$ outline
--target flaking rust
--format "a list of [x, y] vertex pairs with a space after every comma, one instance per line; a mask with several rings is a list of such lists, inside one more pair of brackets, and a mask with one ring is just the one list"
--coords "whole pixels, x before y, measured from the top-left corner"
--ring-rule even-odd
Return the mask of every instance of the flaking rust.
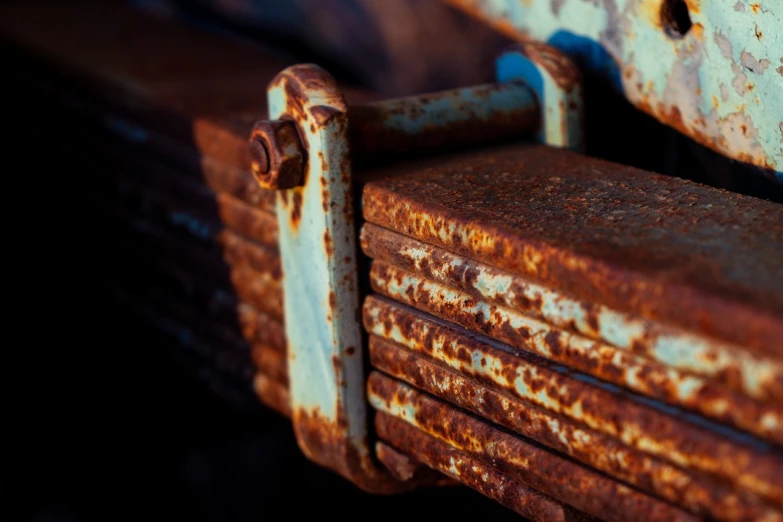
[[381, 294], [488, 336], [521, 350], [526, 350], [584, 373], [624, 387], [641, 394], [698, 412], [708, 417], [731, 424], [778, 443], [783, 442], [783, 406], [773, 403], [760, 403], [701, 378], [681, 372], [607, 344], [590, 340], [505, 308], [477, 300], [470, 295], [430, 281], [380, 261], [374, 261], [370, 273], [372, 288]]
[[406, 166], [404, 177], [392, 168], [372, 173], [385, 180], [366, 184], [363, 194], [363, 211], [366, 221], [532, 280], [573, 297], [743, 347], [750, 352], [783, 358], [783, 273], [783, 206], [550, 148], [527, 145], [515, 145], [441, 157]]
[[[365, 328], [372, 334], [370, 348], [373, 365], [391, 374], [551, 447], [570, 454], [582, 461], [669, 499], [676, 499], [699, 512], [722, 513], [740, 513], [733, 520], [741, 520], [743, 513], [765, 510], [761, 497], [783, 507], [783, 456], [773, 447], [724, 430], [717, 426], [706, 426], [669, 409], [635, 399], [597, 381], [591, 381], [542, 359], [449, 325], [404, 306], [378, 297], [368, 297], [364, 309]], [[739, 488], [731, 495], [719, 483], [727, 481]], [[373, 336], [399, 344], [397, 350]], [[435, 361], [436, 365], [425, 364], [427, 359]], [[706, 474], [718, 479], [701, 479]]]
[[427, 434], [460, 451], [484, 462], [551, 497], [596, 517], [617, 521], [639, 519], [654, 521], [696, 520], [683, 511], [632, 489], [618, 482], [563, 458], [477, 418], [461, 412], [452, 406], [429, 396], [407, 385], [376, 372], [371, 375], [368, 383], [370, 403], [378, 410], [399, 418]]
[[783, 400], [783, 362], [767, 357], [759, 356], [740, 347], [692, 334], [686, 331], [617, 311], [606, 306], [577, 299], [539, 284], [534, 281], [371, 224], [366, 224], [361, 230], [361, 247], [369, 257], [383, 261], [437, 283], [468, 293], [471, 297], [509, 308], [557, 327], [601, 341], [683, 371], [709, 378], [720, 384], [759, 400], [772, 402]]
[[375, 417], [375, 427], [379, 437], [401, 450], [414, 455], [427, 465], [497, 501], [512, 510], [528, 519], [536, 521], [568, 521], [593, 520], [593, 518], [570, 508], [542, 494], [522, 483], [514, 477], [499, 471], [491, 465], [458, 450], [410, 426], [396, 417], [380, 412]]

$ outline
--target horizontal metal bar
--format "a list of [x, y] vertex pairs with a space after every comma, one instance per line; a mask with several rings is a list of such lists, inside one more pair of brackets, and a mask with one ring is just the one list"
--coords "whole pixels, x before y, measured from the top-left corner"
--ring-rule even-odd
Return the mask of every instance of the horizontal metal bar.
[[467, 410], [598, 470], [700, 516], [709, 516], [722, 520], [740, 521], [754, 519], [777, 511], [757, 495], [735, 489], [723, 481], [708, 476], [702, 472], [684, 469], [625, 445], [620, 441], [570, 419], [512, 397], [476, 378], [450, 370], [430, 359], [390, 341], [373, 336], [370, 339], [370, 354], [373, 367], [415, 387]]
[[388, 159], [389, 153], [396, 155], [436, 150], [445, 147], [456, 148], [468, 145], [473, 146], [498, 141], [532, 136], [540, 124], [540, 107], [532, 90], [521, 82], [488, 84], [351, 106], [348, 111], [352, 158], [378, 161], [379, 157]]
[[448, 404], [424, 394], [401, 382], [375, 372], [368, 379], [368, 397], [373, 407], [398, 418], [446, 444], [483, 461], [490, 463], [500, 471], [507, 474], [553, 498], [599, 518], [618, 521], [643, 519], [653, 521], [695, 520], [692, 516], [681, 510], [571, 461], [467, 414]]
[[[515, 351], [472, 332], [467, 332], [395, 303], [368, 296], [364, 309], [364, 324], [369, 333], [395, 342], [416, 353], [427, 356], [464, 377], [478, 380], [486, 397], [495, 389], [516, 408], [508, 411], [509, 402], [487, 404], [481, 414], [503, 415], [504, 421], [495, 421], [549, 444], [558, 444], [560, 448], [571, 447], [574, 455], [594, 465], [595, 455], [621, 450], [620, 443], [640, 453], [604, 462], [603, 466], [627, 478], [639, 474], [638, 485], [655, 488], [659, 494], [673, 486], [670, 481], [678, 475], [667, 476], [668, 466], [637, 467], [635, 463], [644, 464], [643, 454], [689, 469], [705, 472], [765, 497], [783, 507], [783, 454], [771, 446], [749, 440], [743, 435], [725, 431], [714, 425], [706, 425], [697, 418], [659, 407], [625, 394], [613, 387], [590, 380], [531, 355]], [[553, 413], [567, 419], [547, 427], [554, 434], [547, 436], [545, 430], [536, 436], [525, 423], [530, 407], [516, 405], [518, 399], [543, 411], [545, 420]], [[553, 437], [560, 437], [561, 425], [564, 437], [576, 427], [587, 428], [586, 432], [580, 432], [573, 445], [557, 442]], [[678, 486], [691, 502], [711, 503], [710, 497], [699, 501], [700, 491], [690, 494], [689, 487]], [[463, 401], [474, 395], [455, 387], [449, 395]], [[416, 375], [416, 365], [402, 367], [396, 376]], [[591, 436], [594, 431], [616, 440]], [[371, 340], [371, 356], [376, 351]]]
[[726, 422], [770, 440], [783, 444], [783, 404], [760, 403], [696, 376], [684, 373], [604, 343], [597, 342], [529, 317], [513, 310], [478, 300], [469, 294], [432, 282], [422, 277], [377, 260], [372, 263], [370, 278], [373, 290], [389, 297], [486, 335], [516, 348], [529, 351], [582, 372], [656, 399], [695, 411], [722, 422]]
[[565, 151], [534, 145], [515, 145], [455, 154], [396, 167], [375, 170], [370, 174], [378, 180], [363, 186], [363, 215], [367, 221], [495, 267], [530, 278], [543, 285], [585, 301], [674, 326], [705, 337], [713, 337], [760, 354], [783, 358], [783, 213], [781, 205], [619, 165]]
[[545, 287], [525, 277], [511, 273], [368, 223], [363, 226], [361, 233], [361, 245], [365, 254], [422, 276], [427, 279], [465, 292], [476, 298], [514, 310], [552, 325], [651, 359], [681, 371], [702, 376], [759, 400], [783, 401], [783, 361], [757, 355], [742, 348], [619, 311], [600, 304], [577, 299], [565, 293]]
[[458, 483], [436, 471], [422, 464], [408, 455], [403, 453], [383, 442], [376, 442], [375, 447], [375, 454], [380, 463], [383, 464], [392, 476], [399, 481], [404, 482], [415, 480], [420, 484], [430, 484], [436, 486], [450, 486], [457, 485]]
[[585, 520], [585, 516], [536, 491], [478, 459], [472, 457], [436, 439], [425, 434], [393, 416], [380, 412], [375, 416], [375, 427], [379, 437], [401, 451], [414, 455], [424, 464], [497, 501], [530, 520], [544, 522]]

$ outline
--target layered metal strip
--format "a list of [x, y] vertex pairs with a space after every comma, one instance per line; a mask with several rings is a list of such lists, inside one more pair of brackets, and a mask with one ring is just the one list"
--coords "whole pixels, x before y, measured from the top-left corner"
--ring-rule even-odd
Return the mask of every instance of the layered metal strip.
[[686, 135], [726, 156], [760, 167], [772, 179], [783, 184], [783, 42], [779, 37], [783, 16], [783, 4], [775, 0], [739, 0], [728, 2], [692, 0], [610, 0], [599, 2], [579, 0], [445, 0], [450, 4], [471, 13], [516, 39], [544, 42], [564, 52], [583, 67], [606, 77], [638, 108]]
[[527, 438], [635, 487], [701, 515], [707, 514], [728, 520], [754, 519], [762, 515], [777, 516], [783, 503], [783, 455], [773, 447], [700, 421], [693, 417], [622, 392], [616, 388], [574, 373], [563, 367], [444, 322], [405, 306], [379, 297], [368, 297], [364, 307], [365, 328], [371, 333], [370, 352], [372, 366], [394, 377]]
[[[542, 492], [599, 518], [648, 519], [656, 508], [622, 499], [612, 487], [623, 486], [696, 516], [727, 520], [779, 520], [783, 519], [782, 341], [783, 209], [776, 205], [539, 146], [517, 145], [408, 164], [404, 178], [391, 169], [375, 172], [376, 180], [364, 186], [361, 249], [373, 259], [369, 275], [374, 292], [364, 303], [364, 325], [370, 336], [371, 365], [397, 380], [377, 375], [370, 382], [373, 406], [472, 458], [479, 458]], [[561, 472], [561, 455], [603, 478], [575, 480], [582, 471]], [[482, 436], [476, 439], [465, 434], [466, 424]], [[558, 478], [570, 477], [564, 487]]]
[[517, 145], [462, 153], [406, 165], [404, 176], [394, 167], [372, 173], [380, 180], [364, 186], [363, 211], [366, 221], [536, 282], [574, 298], [684, 330], [700, 337], [728, 342], [752, 353], [777, 358], [783, 357], [783, 209], [780, 205], [543, 146]]
[[393, 416], [383, 413], [377, 413], [375, 420], [375, 428], [381, 438], [390, 442], [397, 448], [414, 455], [422, 462], [445, 475], [471, 487], [490, 498], [499, 502], [527, 519], [535, 521], [571, 521], [592, 520], [592, 518], [537, 491], [511, 476], [503, 473], [490, 464], [463, 452], [439, 440], [409, 426]]
[[[462, 458], [475, 459], [503, 474], [510, 475], [520, 482], [547, 496], [601, 519], [618, 520], [683, 521], [696, 519], [683, 511], [642, 493], [512, 434], [399, 381], [377, 372], [370, 376], [368, 385], [370, 402], [381, 413], [379, 436], [393, 444], [401, 445], [399, 437], [416, 438], [412, 434], [420, 431], [444, 444]], [[404, 421], [412, 427], [397, 428], [402, 434], [392, 435], [386, 426], [395, 423], [382, 414]], [[405, 446], [406, 452], [418, 454], [417, 448]], [[548, 520], [540, 513], [535, 513], [533, 519]]]

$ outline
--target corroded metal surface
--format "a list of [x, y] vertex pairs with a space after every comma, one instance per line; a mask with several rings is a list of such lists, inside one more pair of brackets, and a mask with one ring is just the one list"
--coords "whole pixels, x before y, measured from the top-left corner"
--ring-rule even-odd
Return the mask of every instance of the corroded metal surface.
[[674, 405], [690, 409], [717, 420], [728, 423], [779, 443], [783, 440], [783, 407], [778, 403], [764, 404], [735, 393], [707, 380], [681, 372], [607, 344], [587, 339], [510, 309], [489, 304], [470, 295], [430, 281], [382, 262], [375, 261], [369, 277], [374, 290], [382, 294], [473, 330], [520, 349], [526, 350], [584, 373]]
[[373, 460], [368, 440], [367, 408], [365, 399], [363, 354], [361, 348], [361, 328], [356, 315], [359, 305], [350, 163], [347, 136], [347, 106], [334, 81], [326, 72], [314, 65], [299, 65], [284, 70], [270, 84], [268, 90], [270, 118], [274, 120], [288, 119], [297, 125], [308, 157], [302, 186], [277, 192], [277, 219], [280, 232], [279, 243], [284, 275], [283, 282], [294, 432], [301, 449], [310, 459], [339, 473], [364, 489], [372, 491], [390, 491], [412, 487], [394, 479]]
[[383, 413], [378, 413], [375, 420], [375, 427], [380, 437], [406, 453], [414, 454], [425, 464], [503, 504], [526, 518], [537, 521], [572, 521], [590, 519], [582, 514], [578, 513], [525, 485], [511, 476], [502, 473], [493, 467], [411, 427], [401, 420]]
[[576, 64], [566, 55], [555, 48], [541, 43], [528, 42], [517, 46], [500, 55], [496, 61], [496, 76], [498, 81], [505, 82], [511, 79], [523, 80], [535, 93], [540, 106], [539, 117], [540, 124], [537, 136], [538, 141], [547, 145], [579, 151], [583, 150], [585, 145], [584, 105], [582, 81], [582, 75]]
[[634, 105], [699, 142], [729, 157], [761, 167], [769, 177], [783, 183], [783, 102], [780, 94], [783, 89], [783, 44], [778, 37], [783, 11], [783, 6], [775, 0], [738, 0], [734, 2], [708, 2], [697, 0], [614, 0], [603, 2], [569, 0], [445, 0], [451, 4], [472, 13], [515, 38], [545, 42], [569, 54], [585, 67], [602, 74], [612, 81]]
[[[365, 326], [372, 335], [370, 345], [372, 365], [390, 374], [614, 476], [698, 512], [706, 512], [737, 520], [764, 509], [762, 498], [783, 507], [783, 457], [779, 449], [650, 401], [641, 401], [599, 381], [590, 380], [537, 357], [447, 324], [398, 304], [371, 296], [366, 302], [364, 312]], [[720, 483], [736, 484], [737, 490], [728, 489]]]
[[493, 304], [511, 309], [564, 330], [577, 333], [651, 359], [690, 374], [700, 375], [756, 399], [767, 401], [783, 401], [783, 362], [746, 351], [741, 347], [698, 336], [682, 330], [615, 310], [603, 305], [580, 300], [537, 283], [532, 280], [450, 252], [371, 224], [366, 224], [361, 231], [361, 247], [367, 255], [423, 277], [431, 281], [456, 289]]
[[405, 166], [405, 177], [393, 169], [375, 171], [374, 176], [390, 178], [371, 183], [364, 187], [363, 210], [366, 220], [533, 280], [578, 298], [738, 345], [752, 352], [777, 357], [783, 355], [783, 208], [779, 205], [540, 146], [512, 146], [461, 154]]
[[368, 382], [370, 403], [377, 409], [400, 419], [447, 444], [484, 462], [549, 496], [594, 516], [608, 520], [626, 520], [643, 519], [652, 521], [693, 520], [695, 519], [681, 510], [632, 489], [585, 467], [563, 458], [483, 421], [464, 413], [449, 405], [379, 373], [372, 373]]
[[451, 149], [513, 139], [519, 140], [531, 136], [538, 126], [540, 109], [532, 90], [515, 77], [506, 78], [506, 83], [495, 83], [377, 102], [349, 107], [350, 137], [352, 157], [376, 162], [403, 154], [412, 154], [446, 148]]

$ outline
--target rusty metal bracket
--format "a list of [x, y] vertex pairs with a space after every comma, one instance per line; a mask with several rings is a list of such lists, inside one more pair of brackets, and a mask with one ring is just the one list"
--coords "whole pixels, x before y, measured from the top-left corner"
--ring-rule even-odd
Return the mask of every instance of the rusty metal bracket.
[[[282, 261], [286, 334], [289, 345], [289, 377], [294, 429], [300, 447], [309, 458], [338, 472], [364, 489], [372, 491], [399, 489], [399, 484], [374, 463], [368, 441], [368, 427], [360, 328], [357, 318], [359, 304], [350, 163], [347, 133], [347, 109], [345, 101], [332, 77], [315, 65], [297, 65], [284, 70], [271, 83], [268, 90], [269, 115], [273, 119], [290, 121], [295, 125], [307, 156], [301, 186], [288, 187], [288, 180], [281, 184], [289, 189], [277, 193], [277, 216], [280, 233], [279, 245]], [[289, 142], [283, 150], [297, 149], [289, 133], [280, 133]]]
[[496, 61], [496, 77], [499, 82], [522, 80], [534, 90], [541, 106], [541, 125], [537, 136], [537, 140], [548, 145], [578, 151], [584, 150], [584, 114], [582, 80], [581, 72], [568, 56], [553, 47], [539, 43], [524, 43], [502, 54]]
[[385, 492], [409, 488], [420, 480], [398, 481], [377, 463], [368, 439], [368, 418], [361, 332], [352, 187], [352, 163], [358, 158], [387, 153], [416, 152], [533, 135], [539, 124], [539, 106], [535, 92], [519, 80], [515, 67], [505, 67], [504, 82], [356, 106], [350, 110], [332, 77], [315, 65], [297, 65], [284, 70], [269, 84], [268, 95], [270, 120], [257, 123], [250, 137], [250, 155], [256, 180], [266, 188], [278, 189], [276, 206], [283, 273], [283, 288], [292, 417], [297, 440], [304, 453], [315, 462], [336, 471], [365, 490]]

